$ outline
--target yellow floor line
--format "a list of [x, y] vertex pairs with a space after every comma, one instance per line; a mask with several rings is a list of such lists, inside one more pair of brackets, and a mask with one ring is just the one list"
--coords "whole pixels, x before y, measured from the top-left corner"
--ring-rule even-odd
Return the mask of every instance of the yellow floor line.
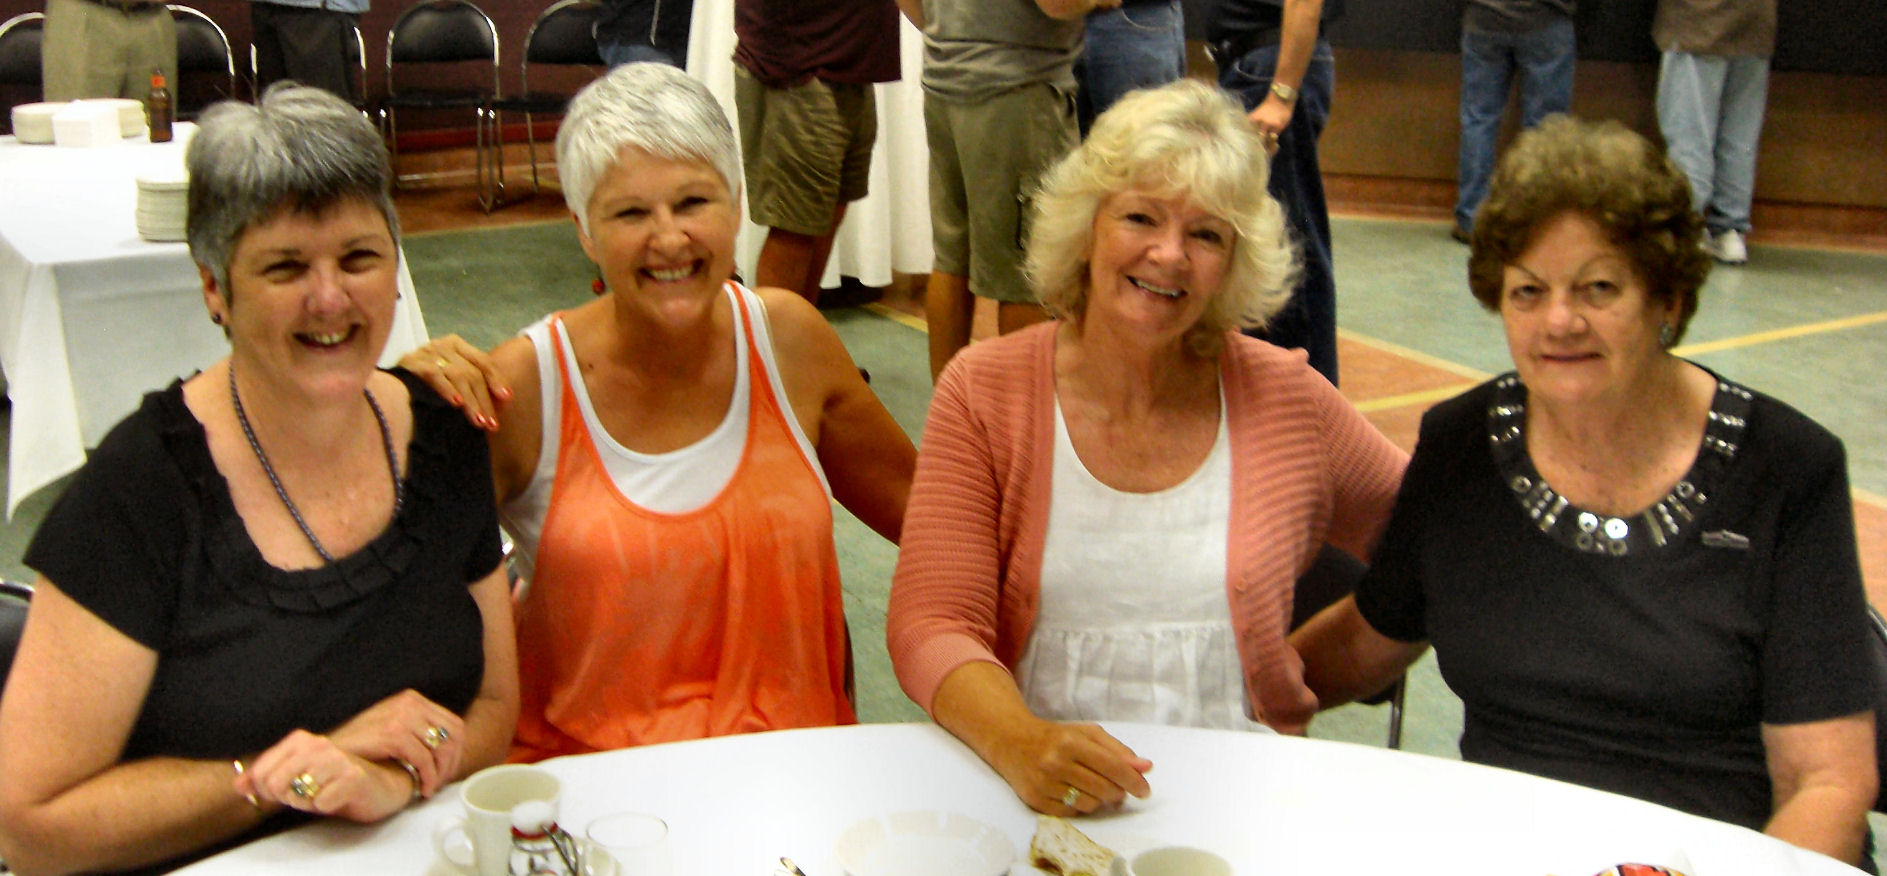
[[1339, 338], [1368, 346], [1381, 351], [1390, 353], [1478, 382], [1484, 381], [1492, 376], [1469, 367], [1403, 346], [1348, 330], [1340, 328], [1336, 331]]
[[1887, 497], [1882, 496], [1860, 488], [1851, 488], [1851, 495], [1858, 502], [1868, 504], [1887, 511]]
[[916, 316], [880, 303], [873, 302], [862, 305], [865, 309], [877, 315], [918, 331], [928, 334], [927, 322], [921, 317]]
[[1355, 402], [1354, 406], [1360, 413], [1370, 413], [1414, 405], [1425, 405], [1451, 398], [1473, 387], [1475, 383], [1465, 383], [1439, 388]]
[[1887, 311], [1789, 327], [1674, 348], [1672, 352], [1681, 356], [1689, 356], [1743, 347], [1804, 336], [1848, 329], [1887, 322]]

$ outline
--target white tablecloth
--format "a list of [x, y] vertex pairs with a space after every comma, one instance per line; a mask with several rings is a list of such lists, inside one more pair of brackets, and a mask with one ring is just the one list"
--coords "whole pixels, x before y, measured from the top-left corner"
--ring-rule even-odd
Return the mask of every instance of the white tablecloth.
[[[78, 468], [111, 426], [135, 409], [143, 394], [205, 367], [228, 352], [228, 342], [206, 316], [198, 273], [184, 244], [144, 242], [135, 231], [136, 177], [165, 169], [181, 175], [183, 144], [195, 126], [180, 124], [175, 142], [151, 145], [141, 137], [102, 147], [78, 148], [19, 144], [13, 137], [0, 137], [0, 359], [12, 404], [6, 499], [9, 518], [22, 498]], [[423, 315], [404, 260], [398, 269], [401, 298], [383, 362], [389, 363], [427, 338]]]
[[[885, 286], [894, 273], [929, 273], [933, 258], [929, 222], [928, 177], [929, 164], [920, 81], [923, 54], [922, 35], [900, 15], [901, 81], [876, 85], [878, 135], [872, 156], [868, 197], [851, 204], [838, 233], [822, 286], [836, 288], [841, 275], [856, 277], [867, 286]], [[710, 86], [737, 132], [739, 124], [735, 105], [733, 0], [696, 0], [694, 7], [687, 70]], [[744, 218], [737, 246], [737, 265], [743, 276], [751, 277], [766, 230]]]
[[[1108, 723], [1108, 730], [1153, 763], [1151, 798], [1132, 802], [1118, 815], [1080, 819], [1081, 829], [1124, 853], [1172, 843], [1206, 848], [1228, 859], [1243, 876], [1547, 876], [1587, 876], [1622, 861], [1659, 863], [1679, 851], [1691, 862], [1691, 876], [1852, 876], [1854, 869], [1751, 831], [1623, 797], [1516, 773], [1390, 750], [1272, 735]], [[1035, 819], [997, 776], [961, 744], [931, 724], [895, 724], [766, 733], [632, 749], [544, 762], [564, 783], [560, 820], [575, 833], [596, 816], [625, 809], [657, 814], [669, 822], [677, 876], [767, 876], [781, 855], [792, 857], [812, 876], [840, 876], [832, 845], [847, 826], [870, 816], [912, 810], [956, 811], [998, 827], [1025, 853]], [[437, 874], [430, 837], [433, 826], [460, 808], [454, 788], [377, 826], [321, 822], [241, 847], [178, 872], [192, 876], [271, 874]], [[1011, 876], [1036, 872], [1022, 863]]]

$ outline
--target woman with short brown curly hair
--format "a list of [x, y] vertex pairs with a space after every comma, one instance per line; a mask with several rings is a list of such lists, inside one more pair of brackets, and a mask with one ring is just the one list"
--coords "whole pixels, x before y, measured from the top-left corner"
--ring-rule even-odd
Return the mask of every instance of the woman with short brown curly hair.
[[1864, 862], [1865, 814], [1877, 796], [1871, 658], [1844, 455], [1839, 439], [1794, 410], [1674, 354], [1708, 269], [1685, 178], [1650, 142], [1618, 125], [1559, 117], [1518, 138], [1499, 171], [1471, 238], [1470, 283], [1477, 298], [1501, 317], [1516, 369], [1428, 412], [1390, 524], [1357, 593], [1311, 620], [1292, 640], [1306, 662], [1306, 679], [1325, 709], [1374, 690], [1433, 644], [1445, 679], [1464, 702], [1463, 758], [1601, 788], [1756, 829], [1851, 863]]

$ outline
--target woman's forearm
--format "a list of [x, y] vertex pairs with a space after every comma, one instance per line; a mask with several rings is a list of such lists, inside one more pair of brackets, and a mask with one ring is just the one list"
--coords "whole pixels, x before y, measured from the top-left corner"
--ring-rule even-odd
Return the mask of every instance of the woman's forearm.
[[263, 821], [276, 807], [255, 807], [234, 790], [235, 773], [231, 762], [154, 758], [117, 765], [48, 799], [8, 805], [0, 826], [0, 856], [20, 876], [118, 870], [170, 859], [242, 833]]
[[1873, 800], [1862, 799], [1854, 788], [1836, 786], [1823, 786], [1802, 789], [1780, 804], [1764, 829], [1764, 833], [1799, 847], [1819, 852], [1851, 864], [1860, 860], [1868, 830], [1866, 814]]

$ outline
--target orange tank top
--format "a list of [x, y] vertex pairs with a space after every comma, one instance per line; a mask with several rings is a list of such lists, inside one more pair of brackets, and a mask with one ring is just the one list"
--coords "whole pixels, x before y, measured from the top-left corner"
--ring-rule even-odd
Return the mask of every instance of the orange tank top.
[[550, 332], [562, 396], [558, 459], [529, 592], [517, 608], [521, 712], [510, 761], [531, 762], [554, 756], [761, 730], [856, 723], [844, 686], [847, 643], [830, 505], [817, 472], [795, 441], [756, 344], [744, 294], [734, 294], [748, 351], [749, 419], [744, 449], [730, 482], [708, 504], [686, 513], [664, 514], [638, 506], [622, 494], [608, 475], [583, 416], [564, 357], [561, 331]]

